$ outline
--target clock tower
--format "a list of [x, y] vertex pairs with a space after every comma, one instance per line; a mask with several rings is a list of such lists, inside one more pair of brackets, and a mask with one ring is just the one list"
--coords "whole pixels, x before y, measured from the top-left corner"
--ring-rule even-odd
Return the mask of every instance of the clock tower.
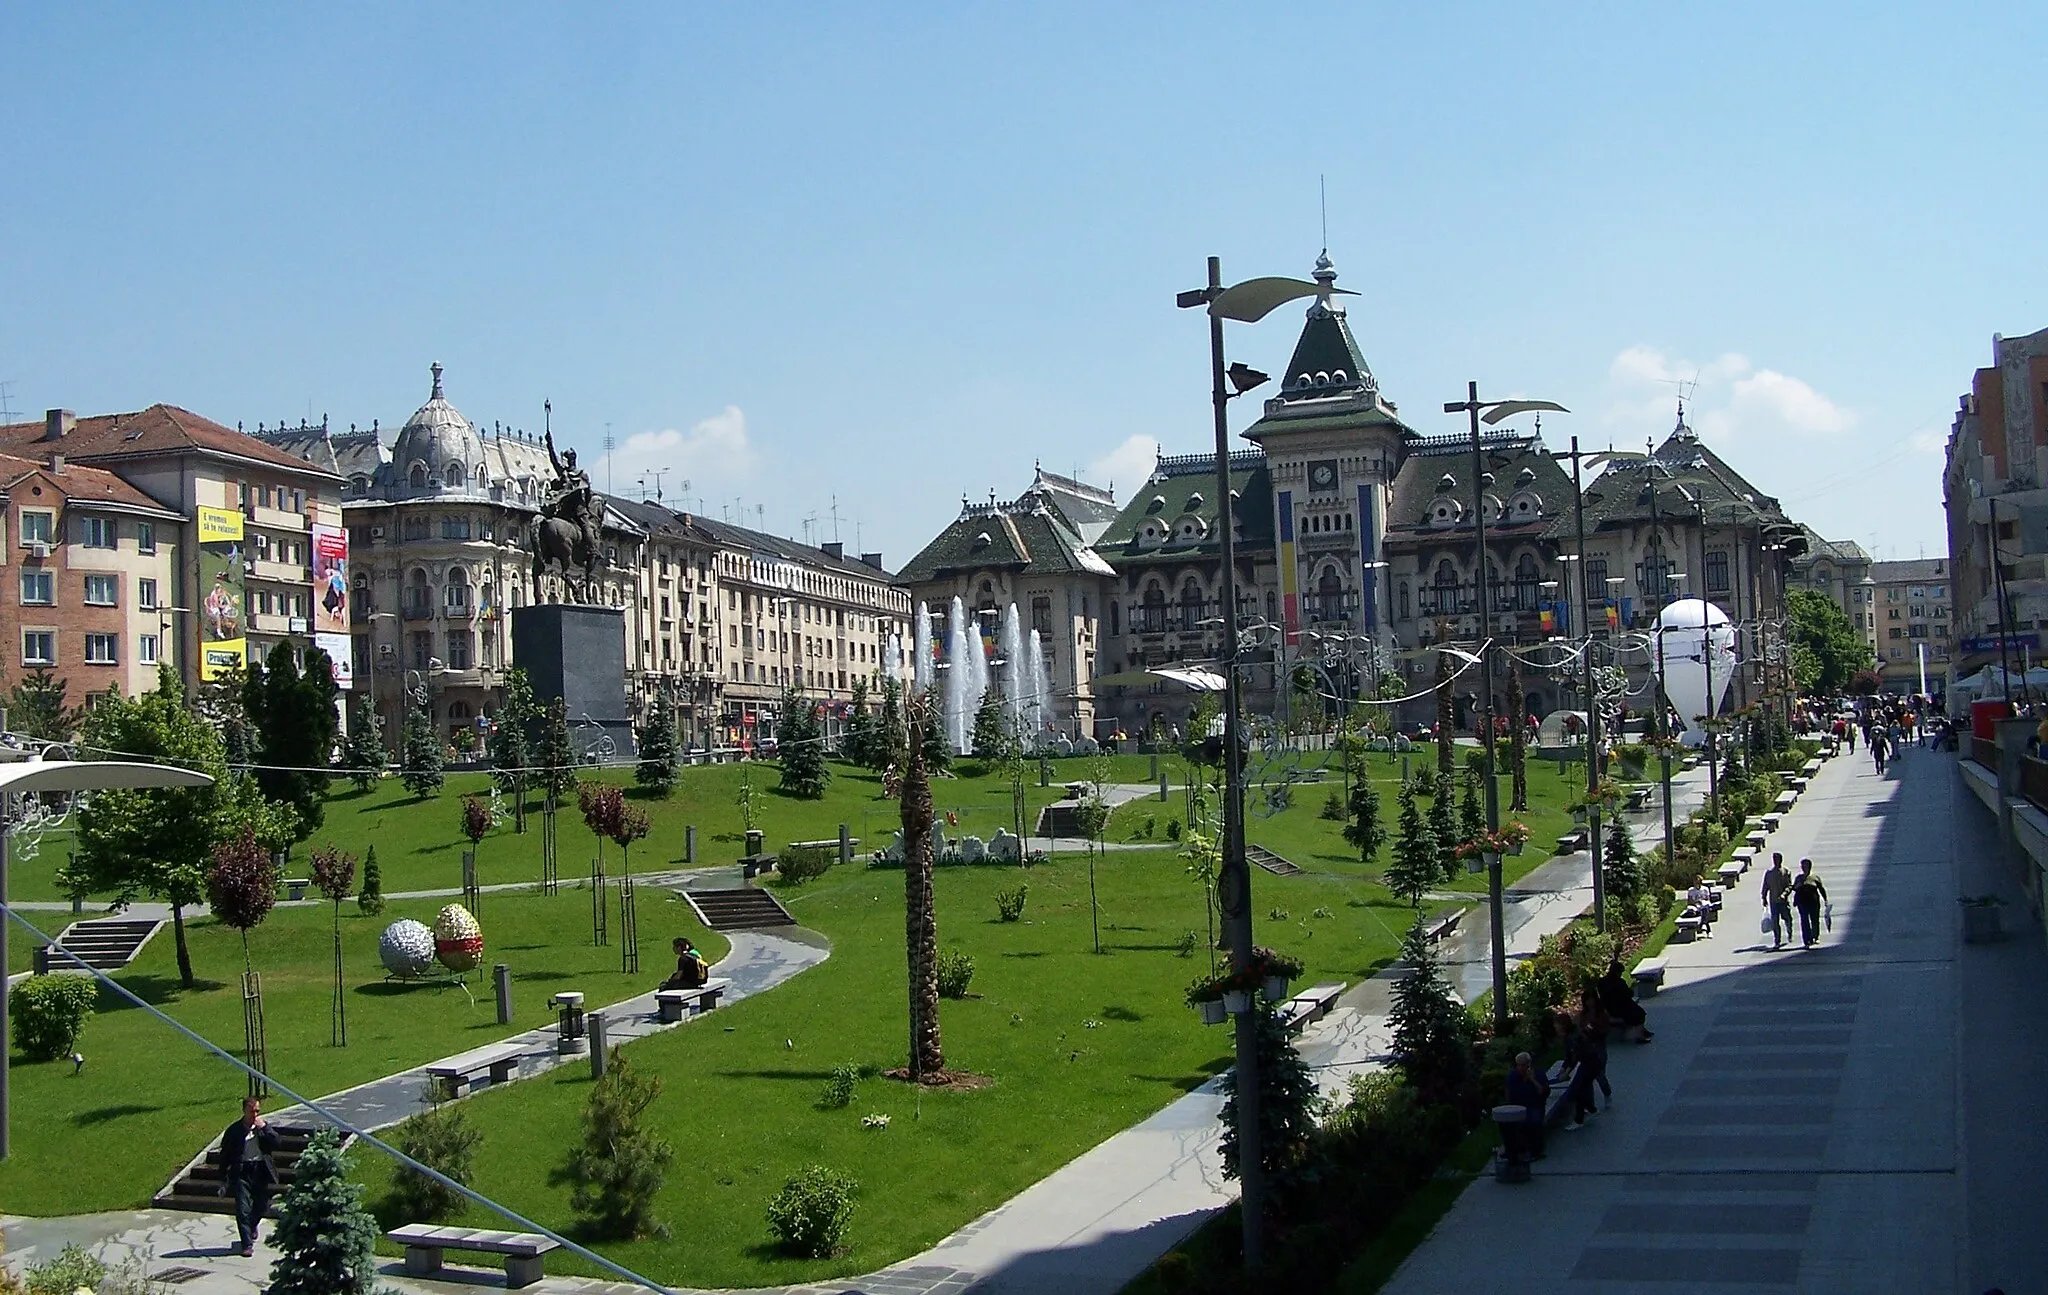
[[1311, 306], [1291, 359], [1280, 377], [1281, 394], [1265, 402], [1261, 418], [1243, 434], [1265, 451], [1271, 488], [1281, 617], [1288, 645], [1297, 650], [1305, 633], [1347, 633], [1382, 642], [1389, 626], [1383, 548], [1390, 489], [1407, 444], [1418, 435], [1399, 419], [1396, 406], [1382, 396], [1334, 294], [1337, 273], [1326, 251], [1316, 262], [1313, 279], [1323, 288]]

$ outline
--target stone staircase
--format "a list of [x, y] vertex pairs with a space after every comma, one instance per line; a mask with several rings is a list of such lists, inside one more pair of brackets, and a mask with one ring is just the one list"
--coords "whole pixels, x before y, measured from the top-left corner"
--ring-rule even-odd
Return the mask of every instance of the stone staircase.
[[754, 929], [779, 926], [795, 926], [796, 921], [771, 893], [761, 889], [749, 887], [736, 889], [686, 890], [681, 892], [705, 926], [713, 930]]
[[[219, 1195], [224, 1180], [217, 1142], [211, 1145], [153, 1200], [154, 1207], [200, 1213], [231, 1214], [234, 1208], [233, 1197]], [[274, 1193], [280, 1197], [292, 1181], [297, 1161], [317, 1129], [310, 1126], [273, 1125], [280, 1138], [280, 1148], [273, 1158], [281, 1179]], [[269, 1217], [276, 1217], [276, 1206], [274, 1202]], [[352, 1135], [345, 1139], [344, 1145], [354, 1140]]]
[[119, 918], [78, 921], [62, 931], [54, 946], [36, 951], [37, 970], [60, 970], [80, 964], [103, 971], [110, 971], [126, 966], [164, 923], [160, 920]]
[[1285, 858], [1259, 845], [1247, 844], [1246, 849], [1247, 861], [1275, 875], [1282, 876], [1291, 876], [1300, 875], [1303, 870]]
[[1084, 836], [1077, 817], [1082, 804], [1076, 800], [1054, 802], [1042, 808], [1034, 830], [1036, 835], [1045, 837], [1076, 838]]

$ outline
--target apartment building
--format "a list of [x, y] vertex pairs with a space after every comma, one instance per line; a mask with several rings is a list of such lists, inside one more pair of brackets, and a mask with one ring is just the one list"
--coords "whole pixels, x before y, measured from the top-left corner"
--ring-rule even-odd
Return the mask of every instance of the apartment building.
[[1905, 561], [1882, 561], [1871, 564], [1869, 593], [1877, 630], [1876, 655], [1885, 691], [1904, 694], [1921, 693], [1922, 665], [1929, 692], [1945, 692], [1954, 653], [1954, 625], [1950, 600], [1950, 565], [1946, 557]]
[[2048, 337], [2045, 329], [2023, 337], [1993, 336], [1991, 365], [1975, 370], [1969, 391], [1960, 398], [1947, 447], [1943, 486], [1949, 538], [1950, 592], [1955, 641], [1954, 674], [1960, 678], [2007, 657], [2016, 671], [2024, 659], [2040, 660], [2048, 616]]

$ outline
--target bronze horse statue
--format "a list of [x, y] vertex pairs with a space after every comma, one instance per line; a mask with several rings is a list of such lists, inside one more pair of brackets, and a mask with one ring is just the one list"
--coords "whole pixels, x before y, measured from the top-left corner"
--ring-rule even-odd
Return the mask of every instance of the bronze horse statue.
[[579, 602], [591, 602], [595, 571], [600, 557], [583, 529], [569, 520], [555, 516], [546, 516], [539, 521], [533, 533], [531, 549], [533, 584], [537, 598], [543, 574], [550, 570], [559, 570], [574, 599]]

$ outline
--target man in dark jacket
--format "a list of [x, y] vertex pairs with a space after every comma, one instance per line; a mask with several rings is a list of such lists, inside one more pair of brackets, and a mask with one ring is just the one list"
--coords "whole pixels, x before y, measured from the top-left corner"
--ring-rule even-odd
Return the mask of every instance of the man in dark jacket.
[[258, 1098], [244, 1098], [242, 1117], [225, 1128], [219, 1144], [223, 1174], [222, 1195], [233, 1194], [242, 1257], [253, 1256], [257, 1232], [279, 1179], [273, 1158], [281, 1143], [278, 1135], [262, 1117]]

